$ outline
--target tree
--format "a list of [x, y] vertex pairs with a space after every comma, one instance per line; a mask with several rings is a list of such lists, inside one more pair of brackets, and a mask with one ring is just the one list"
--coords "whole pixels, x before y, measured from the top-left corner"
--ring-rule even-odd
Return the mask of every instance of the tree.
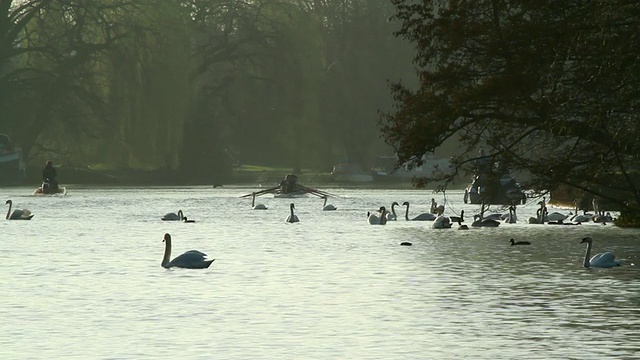
[[484, 147], [493, 160], [507, 163], [513, 170], [528, 174], [527, 187], [542, 192], [565, 187], [576, 189], [608, 201], [622, 211], [623, 217], [632, 222], [640, 219], [640, 195], [637, 171], [640, 167], [639, 148], [636, 140], [640, 133], [637, 114], [640, 65], [636, 62], [640, 4], [626, 1], [516, 1], [494, 0], [464, 1], [415, 1], [391, 0], [396, 8], [396, 18], [404, 24], [396, 34], [416, 44], [415, 61], [420, 81], [418, 89], [411, 89], [399, 83], [394, 84], [392, 91], [396, 107], [382, 116], [381, 125], [385, 140], [397, 149], [400, 162], [409, 161], [419, 165], [422, 154], [434, 150], [450, 139], [460, 140], [462, 147], [453, 159], [455, 170], [425, 180], [446, 180], [448, 185], [457, 175], [465, 172], [476, 158], [477, 149]]
[[102, 80], [96, 71], [106, 49], [126, 35], [130, 29], [122, 26], [119, 18], [136, 4], [129, 0], [111, 1], [107, 2], [90, 0], [80, 2], [41, 0], [18, 1], [2, 0], [0, 4], [0, 115], [0, 130], [12, 133], [14, 140], [21, 145], [26, 156], [35, 156], [31, 150], [48, 151], [55, 148], [61, 151], [79, 134], [94, 136], [101, 130], [93, 120], [105, 121], [100, 92], [104, 90]]

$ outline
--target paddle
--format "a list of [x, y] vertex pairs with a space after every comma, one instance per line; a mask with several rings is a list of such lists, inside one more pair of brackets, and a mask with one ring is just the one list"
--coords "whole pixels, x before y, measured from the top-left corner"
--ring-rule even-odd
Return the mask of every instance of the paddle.
[[[263, 190], [256, 192], [255, 191], [255, 195], [258, 196], [268, 193], [274, 193], [279, 187], [280, 186], [275, 186], [277, 187], [274, 187]], [[241, 196], [241, 198], [252, 196], [254, 193], [251, 193]]]

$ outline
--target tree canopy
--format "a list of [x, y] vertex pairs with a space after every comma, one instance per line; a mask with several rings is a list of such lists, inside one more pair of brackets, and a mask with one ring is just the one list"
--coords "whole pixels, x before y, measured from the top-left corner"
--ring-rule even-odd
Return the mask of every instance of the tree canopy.
[[522, 175], [525, 186], [533, 190], [544, 191], [565, 188], [578, 189], [611, 202], [629, 218], [636, 217], [640, 202], [638, 170], [640, 163], [637, 139], [640, 135], [637, 109], [640, 74], [637, 48], [640, 24], [640, 4], [623, 0], [579, 1], [509, 1], [503, 0], [447, 1], [443, 0], [421, 1], [392, 0], [402, 28], [395, 34], [415, 44], [414, 63], [418, 70], [419, 86], [414, 88], [398, 83], [393, 85], [394, 109], [384, 113], [381, 122], [385, 140], [397, 150], [401, 162], [408, 161], [418, 164], [423, 153], [434, 150], [450, 139], [460, 140], [463, 145], [453, 159], [454, 171], [440, 174], [439, 179], [453, 180], [455, 175], [463, 173], [477, 157], [478, 149], [484, 148], [494, 161], [500, 160]]

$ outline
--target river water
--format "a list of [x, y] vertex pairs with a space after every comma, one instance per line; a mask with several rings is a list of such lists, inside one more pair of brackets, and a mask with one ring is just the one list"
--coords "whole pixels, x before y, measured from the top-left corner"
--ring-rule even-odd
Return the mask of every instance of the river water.
[[[26, 208], [36, 215], [31, 221], [0, 221], [0, 359], [15, 359], [341, 359], [640, 359], [640, 230], [591, 223], [577, 226], [531, 225], [526, 221], [537, 209], [533, 203], [518, 207], [519, 222], [490, 228], [432, 230], [430, 222], [396, 221], [383, 226], [368, 225], [365, 213], [395, 202], [410, 201], [409, 217], [428, 211], [431, 198], [446, 205], [446, 214], [453, 215], [465, 210], [467, 225], [480, 206], [463, 204], [461, 191], [438, 195], [426, 190], [375, 190], [332, 188], [322, 189], [339, 196], [330, 200], [339, 210], [326, 213], [319, 198], [277, 199], [267, 195], [258, 198], [269, 210], [251, 211], [251, 198], [239, 198], [253, 189], [240, 187], [136, 188], [69, 188], [66, 196], [31, 196], [31, 188], [0, 188], [5, 199], [13, 199], [14, 208]], [[173, 236], [173, 257], [189, 249], [201, 250], [216, 260], [208, 270], [164, 269], [160, 265], [164, 249], [162, 240], [165, 231]], [[628, 263], [613, 269], [583, 269], [584, 245], [579, 242], [585, 235], [594, 238], [594, 252], [610, 250]], [[182, 210], [194, 223], [160, 221], [162, 214]], [[285, 223], [292, 200], [301, 222], [293, 224]], [[532, 241], [531, 246], [509, 246], [509, 238]], [[405, 240], [414, 246], [399, 246]], [[569, 209], [548, 209], [568, 213]], [[405, 207], [395, 207], [403, 215]]]

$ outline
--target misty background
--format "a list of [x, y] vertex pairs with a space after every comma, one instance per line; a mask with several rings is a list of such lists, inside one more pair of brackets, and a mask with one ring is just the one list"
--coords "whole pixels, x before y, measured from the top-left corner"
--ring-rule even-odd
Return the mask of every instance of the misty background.
[[68, 167], [178, 171], [185, 179], [205, 181], [230, 174], [233, 163], [286, 167], [298, 172], [303, 168], [331, 171], [332, 165], [347, 160], [370, 167], [378, 156], [395, 154], [380, 137], [380, 112], [391, 109], [390, 83], [399, 81], [408, 86], [416, 83], [416, 71], [411, 61], [415, 51], [409, 43], [393, 35], [400, 25], [391, 20], [395, 8], [387, 1], [354, 0], [264, 1], [80, 1], [3, 1], [0, 13], [2, 44], [0, 55], [0, 133], [8, 133], [25, 154], [28, 164], [40, 166], [48, 159]]

